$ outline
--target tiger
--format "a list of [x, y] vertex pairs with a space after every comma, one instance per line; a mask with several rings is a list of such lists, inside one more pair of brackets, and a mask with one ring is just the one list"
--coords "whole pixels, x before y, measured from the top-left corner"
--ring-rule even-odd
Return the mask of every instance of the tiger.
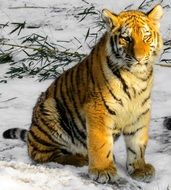
[[34, 162], [39, 163], [54, 162], [65, 165], [83, 166], [88, 164], [88, 172], [90, 179], [100, 183], [117, 183], [121, 178], [117, 171], [114, 153], [114, 143], [119, 135], [123, 135], [126, 146], [126, 168], [129, 175], [136, 180], [146, 182], [150, 182], [155, 176], [155, 167], [145, 161], [145, 152], [148, 140], [148, 134], [151, 111], [151, 95], [153, 80], [153, 66], [159, 56], [162, 49], [162, 38], [159, 30], [160, 26], [160, 21], [163, 14], [163, 10], [162, 5], [158, 4], [146, 13], [139, 10], [129, 10], [123, 11], [117, 14], [107, 9], [102, 9], [102, 19], [107, 29], [88, 55], [80, 62], [71, 68], [65, 71], [53, 81], [46, 91], [41, 93], [33, 110], [31, 126], [28, 130], [16, 128], [9, 129], [3, 133], [3, 138], [11, 138], [15, 139], [19, 138], [26, 142], [28, 149], [28, 155]]

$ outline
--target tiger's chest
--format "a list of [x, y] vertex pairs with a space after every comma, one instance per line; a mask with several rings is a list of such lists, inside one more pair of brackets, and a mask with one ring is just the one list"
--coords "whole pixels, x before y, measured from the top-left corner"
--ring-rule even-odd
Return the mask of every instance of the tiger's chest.
[[[149, 79], [145, 80], [139, 79], [135, 77], [131, 77], [127, 75], [125, 76], [122, 75], [120, 78], [118, 76], [114, 78], [115, 79], [111, 82], [112, 92], [111, 91], [110, 93], [108, 89], [105, 90], [106, 97], [106, 101], [111, 110], [112, 110], [116, 113], [114, 117], [113, 117], [115, 125], [116, 128], [116, 126], [121, 129], [122, 129], [126, 126], [130, 126], [131, 128], [131, 124], [133, 124], [137, 123], [137, 127], [143, 123], [138, 121], [141, 119], [146, 118], [147, 113], [150, 111], [150, 98], [152, 83], [152, 77], [146, 77]], [[113, 97], [112, 95], [113, 92]]]

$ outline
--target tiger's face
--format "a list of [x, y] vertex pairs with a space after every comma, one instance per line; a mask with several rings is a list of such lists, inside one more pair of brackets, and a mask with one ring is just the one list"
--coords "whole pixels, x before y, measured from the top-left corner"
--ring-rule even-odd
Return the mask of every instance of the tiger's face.
[[121, 60], [120, 63], [117, 63], [118, 65], [123, 66], [130, 67], [138, 64], [141, 65], [147, 64], [153, 60], [160, 51], [162, 44], [162, 40], [159, 33], [159, 21], [163, 14], [162, 7], [159, 5], [155, 6], [150, 12], [146, 14], [139, 11], [128, 11], [122, 12], [118, 15], [115, 14], [107, 10], [103, 10], [103, 17], [107, 25], [108, 31], [110, 35], [109, 42], [109, 55], [111, 59], [116, 60]]

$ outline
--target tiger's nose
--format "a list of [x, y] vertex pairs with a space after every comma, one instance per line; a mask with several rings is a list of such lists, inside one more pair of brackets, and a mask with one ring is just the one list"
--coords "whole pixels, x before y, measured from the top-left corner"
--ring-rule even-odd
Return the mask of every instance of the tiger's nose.
[[140, 42], [138, 43], [136, 43], [133, 48], [134, 55], [135, 61], [136, 59], [139, 63], [140, 62], [145, 58], [147, 50], [146, 45], [142, 42], [143, 43]]
[[140, 62], [144, 59], [144, 55], [136, 55], [134, 56], [135, 60], [138, 60], [136, 61]]

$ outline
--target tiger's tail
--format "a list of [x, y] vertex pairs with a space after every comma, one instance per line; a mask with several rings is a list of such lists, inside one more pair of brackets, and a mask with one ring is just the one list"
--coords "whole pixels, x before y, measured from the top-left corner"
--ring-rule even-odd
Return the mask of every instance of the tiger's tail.
[[3, 137], [6, 139], [20, 139], [25, 142], [27, 141], [27, 135], [28, 131], [24, 129], [18, 128], [13, 128], [9, 129], [3, 132]]

